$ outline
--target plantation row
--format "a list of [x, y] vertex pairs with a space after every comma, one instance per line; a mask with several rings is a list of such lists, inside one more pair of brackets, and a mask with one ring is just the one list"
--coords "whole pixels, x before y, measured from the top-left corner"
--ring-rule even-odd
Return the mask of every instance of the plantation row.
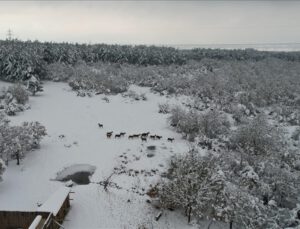
[[17, 40], [5, 40], [0, 42], [0, 79], [8, 81], [13, 81], [26, 80], [32, 75], [38, 76], [41, 80], [47, 76], [46, 65], [57, 62], [69, 65], [73, 65], [80, 61], [87, 63], [105, 62], [114, 63], [123, 63], [146, 66], [151, 65], [169, 65], [173, 64], [180, 65], [185, 64], [191, 60], [201, 60], [207, 58], [221, 60], [250, 60], [257, 61], [272, 57], [289, 61], [300, 61], [300, 52], [293, 52], [289, 53], [283, 52], [264, 52], [251, 49], [241, 50], [202, 49], [184, 50], [179, 50], [174, 48], [168, 47], [147, 46], [141, 45], [137, 46], [123, 45], [115, 45], [97, 44], [93, 45], [62, 43], [44, 43], [36, 41], [33, 42], [29, 41], [24, 42]]

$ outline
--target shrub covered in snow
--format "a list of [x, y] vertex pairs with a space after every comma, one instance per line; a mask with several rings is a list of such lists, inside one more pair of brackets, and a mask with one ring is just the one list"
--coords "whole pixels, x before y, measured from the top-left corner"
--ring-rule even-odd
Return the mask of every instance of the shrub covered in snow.
[[196, 136], [199, 135], [205, 136], [209, 138], [216, 138], [222, 135], [227, 135], [230, 125], [230, 124], [226, 118], [226, 116], [217, 111], [213, 110], [206, 113], [200, 113], [195, 110], [186, 110], [179, 107], [176, 107], [171, 110], [171, 115], [169, 119], [172, 126], [174, 126], [178, 132], [185, 134], [188, 138], [188, 139], [193, 141]]
[[157, 187], [157, 192], [162, 208], [177, 208], [183, 210], [189, 221], [193, 218], [198, 219], [214, 219], [233, 224], [239, 228], [255, 229], [276, 228], [286, 228], [297, 222], [297, 218], [293, 213], [297, 208], [298, 199], [297, 194], [300, 190], [299, 183], [299, 171], [292, 170], [287, 155], [283, 156], [280, 152], [259, 158], [253, 154], [251, 159], [247, 158], [241, 158], [238, 152], [230, 151], [222, 152], [218, 154], [209, 152], [204, 156], [194, 149], [186, 154], [179, 155], [171, 158], [167, 175], [159, 183]]
[[129, 90], [128, 92], [123, 95], [126, 96], [134, 100], [138, 100], [136, 101], [143, 100], [143, 101], [147, 100], [147, 98], [145, 94], [146, 93], [138, 93], [132, 90]]
[[89, 66], [85, 64], [75, 65], [74, 72], [74, 77], [70, 78], [69, 85], [74, 91], [93, 91], [100, 95], [100, 93], [107, 94], [114, 94], [121, 93], [127, 91], [129, 83], [126, 79], [122, 77], [120, 68], [109, 65], [103, 65], [104, 67], [100, 69], [97, 69], [93, 67]]
[[6, 167], [3, 160], [0, 158], [0, 183], [2, 180], [2, 175], [4, 172]]
[[299, 141], [300, 139], [300, 127], [299, 127], [297, 128], [296, 128], [294, 132], [292, 134], [291, 138], [296, 141]]
[[171, 161], [168, 173], [169, 179], [162, 181], [158, 187], [158, 196], [163, 207], [168, 208], [178, 208], [183, 209], [190, 222], [192, 217], [199, 219], [215, 219], [230, 223], [234, 222], [240, 224], [246, 228], [254, 228], [252, 227], [246, 227], [250, 224], [258, 224], [256, 217], [259, 216], [259, 212], [256, 208], [260, 207], [259, 201], [253, 198], [236, 186], [228, 181], [222, 169], [218, 164], [218, 158], [210, 154], [203, 157], [197, 152], [193, 150], [186, 155], [174, 157]]
[[8, 89], [4, 89], [1, 93], [0, 100], [0, 110], [2, 110], [8, 115], [15, 115], [15, 114], [28, 108], [28, 103], [27, 105], [28, 97], [28, 93], [23, 86], [19, 85], [15, 85], [8, 87]]
[[42, 92], [43, 90], [43, 88], [40, 81], [34, 76], [31, 76], [27, 81], [27, 89], [33, 96], [38, 92]]
[[9, 160], [16, 159], [18, 164], [20, 159], [24, 157], [29, 152], [34, 149], [38, 148], [41, 140], [46, 134], [46, 130], [44, 126], [37, 122], [25, 122], [20, 126], [10, 126], [8, 122], [3, 119], [0, 123], [0, 158], [1, 158], [8, 163]]
[[15, 98], [17, 103], [20, 104], [24, 105], [28, 102], [29, 98], [28, 92], [26, 91], [25, 87], [19, 84], [18, 84], [8, 87], [7, 92], [11, 93], [14, 98]]
[[163, 114], [167, 114], [170, 113], [170, 105], [167, 103], [161, 103], [158, 105], [159, 111], [158, 112]]
[[[162, 182], [159, 186], [158, 194], [162, 205], [166, 208], [174, 208], [179, 207], [185, 210], [185, 213], [188, 217], [190, 222], [192, 216], [203, 207], [209, 203], [204, 203], [200, 201], [201, 195], [199, 194], [204, 194], [205, 190], [210, 190], [210, 194], [214, 191], [209, 189], [214, 186], [216, 192], [222, 188], [222, 182], [218, 182], [217, 171], [214, 169], [215, 165], [215, 161], [211, 158], [206, 157], [201, 158], [196, 152], [192, 151], [187, 154], [188, 155], [174, 157], [171, 161], [168, 173], [169, 180]], [[211, 179], [216, 175], [215, 179]], [[207, 194], [203, 199], [207, 198]]]
[[180, 122], [184, 117], [186, 113], [186, 111], [179, 106], [176, 106], [171, 109], [171, 117], [170, 115], [169, 119], [171, 126], [176, 127], [177, 127]]
[[57, 82], [61, 81], [65, 82], [69, 80], [74, 74], [74, 67], [69, 65], [65, 63], [55, 62], [56, 63], [52, 63], [46, 66], [47, 74], [47, 79], [50, 80]]
[[279, 122], [286, 122], [290, 124], [291, 125], [300, 125], [300, 112], [299, 107], [295, 106], [297, 107], [292, 106], [280, 105], [281, 106], [277, 106], [274, 110], [275, 115], [276, 113], [276, 117]]
[[231, 144], [236, 148], [242, 147], [241, 148], [248, 153], [259, 154], [263, 154], [263, 155], [271, 153], [280, 151], [282, 148], [282, 133], [280, 129], [272, 126], [268, 122], [264, 115], [260, 115], [255, 118], [248, 124], [239, 127], [235, 134], [233, 136], [231, 140]]
[[218, 136], [225, 135], [228, 133], [230, 125], [225, 115], [220, 113], [219, 111], [213, 110], [212, 110], [201, 116], [199, 121], [200, 131], [201, 133], [209, 138], [217, 138]]

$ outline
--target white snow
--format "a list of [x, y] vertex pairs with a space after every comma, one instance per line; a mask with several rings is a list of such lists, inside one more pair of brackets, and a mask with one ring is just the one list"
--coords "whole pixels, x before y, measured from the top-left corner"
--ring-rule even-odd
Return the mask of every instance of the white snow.
[[[158, 103], [169, 102], [167, 98], [149, 92], [148, 88], [133, 87], [129, 88], [140, 93], [146, 93], [147, 101], [133, 101], [120, 95], [109, 96], [109, 104], [102, 100], [102, 95], [91, 97], [77, 97], [76, 93], [72, 92], [67, 84], [48, 82], [44, 84], [44, 92], [30, 98], [31, 109], [10, 118], [12, 124], [19, 124], [24, 121], [38, 121], [46, 126], [48, 135], [43, 140], [39, 149], [27, 155], [25, 159], [21, 161], [21, 165], [17, 166], [15, 161], [11, 161], [0, 183], [0, 210], [18, 210], [35, 211], [38, 203], [43, 203], [57, 190], [65, 183], [51, 180], [61, 169], [74, 164], [89, 164], [97, 167], [91, 179], [93, 183], [86, 185], [77, 185], [72, 187], [71, 202], [71, 208], [64, 223], [64, 228], [136, 228], [142, 225], [147, 225], [153, 228], [194, 228], [187, 224], [187, 220], [181, 212], [165, 211], [158, 222], [154, 219], [158, 211], [146, 202], [147, 196], [138, 194], [131, 189], [135, 187], [141, 193], [160, 178], [158, 174], [165, 171], [168, 160], [172, 155], [186, 152], [190, 146], [166, 124], [168, 115], [158, 114]], [[145, 176], [140, 174], [136, 176], [130, 176], [126, 174], [112, 176], [111, 181], [122, 187], [120, 190], [112, 187], [106, 193], [102, 186], [95, 183], [102, 181], [110, 175], [115, 167], [119, 168], [122, 164], [127, 171], [131, 169], [138, 170], [157, 170], [156, 174]], [[162, 140], [150, 140], [146, 143], [142, 143], [140, 139], [128, 140], [128, 134], [148, 132], [164, 136]], [[106, 131], [126, 132], [126, 136], [120, 139], [106, 139]], [[156, 145], [155, 156], [148, 159], [146, 147], [150, 145]], [[174, 137], [175, 141], [171, 143], [167, 141], [167, 137]], [[105, 124], [103, 128], [99, 128], [97, 123]], [[119, 155], [125, 155], [127, 160]], [[65, 138], [58, 138], [63, 134]]]
[[62, 205], [69, 194], [70, 193], [70, 189], [66, 187], [62, 187], [59, 189], [53, 194], [51, 196], [48, 200], [39, 207], [38, 208], [37, 210], [41, 212], [48, 212], [53, 213], [54, 216], [56, 216]]
[[1, 89], [6, 88], [12, 85], [12, 83], [1, 81], [0, 82], [0, 90], [3, 90]]
[[36, 216], [36, 217], [29, 227], [28, 229], [36, 229], [41, 221], [42, 220], [42, 216], [40, 215]]

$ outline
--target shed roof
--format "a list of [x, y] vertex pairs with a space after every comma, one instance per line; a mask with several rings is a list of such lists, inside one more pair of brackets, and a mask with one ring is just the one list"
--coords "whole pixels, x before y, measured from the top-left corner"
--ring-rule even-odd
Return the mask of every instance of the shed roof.
[[45, 212], [52, 212], [55, 217], [61, 207], [68, 195], [70, 191], [70, 189], [66, 187], [61, 187], [61, 188], [57, 190], [54, 194], [51, 195], [49, 199], [38, 208], [38, 211]]

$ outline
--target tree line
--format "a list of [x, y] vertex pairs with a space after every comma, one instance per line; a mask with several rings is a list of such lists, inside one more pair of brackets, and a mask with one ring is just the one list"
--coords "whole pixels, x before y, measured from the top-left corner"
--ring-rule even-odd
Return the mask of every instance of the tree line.
[[258, 51], [253, 49], [237, 50], [209, 49], [202, 49], [182, 50], [170, 47], [138, 45], [121, 45], [62, 43], [31, 41], [22, 41], [16, 40], [0, 40], [0, 79], [8, 81], [16, 81], [25, 80], [31, 77], [31, 75], [37, 76], [41, 79], [45, 78], [46, 74], [46, 66], [50, 64], [59, 62], [69, 65], [74, 65], [80, 61], [87, 63], [106, 62], [110, 63], [129, 64], [142, 66], [157, 65], [181, 65], [193, 60], [211, 59], [224, 60], [235, 60], [239, 61], [246, 60], [251, 60], [258, 61], [271, 57], [291, 61], [300, 61], [300, 52], [274, 52]]

